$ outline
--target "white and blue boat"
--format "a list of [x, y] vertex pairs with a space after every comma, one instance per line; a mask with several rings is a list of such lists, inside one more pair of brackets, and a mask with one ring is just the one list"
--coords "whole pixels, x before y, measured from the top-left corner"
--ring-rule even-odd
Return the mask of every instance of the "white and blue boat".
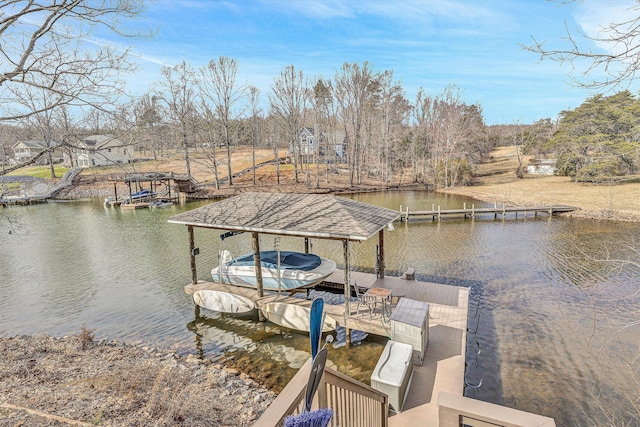
[[128, 196], [127, 195], [124, 199], [124, 203], [132, 203], [144, 201], [147, 201], [154, 197], [157, 194], [149, 190], [141, 190], [140, 191], [133, 193], [130, 197]]
[[[313, 286], [321, 282], [335, 271], [337, 265], [334, 261], [311, 254], [287, 251], [260, 251], [263, 290], [292, 290], [298, 288]], [[212, 278], [215, 282], [255, 288], [257, 283], [254, 262], [254, 254], [250, 253], [234, 259], [228, 250], [223, 250], [220, 255], [221, 260], [220, 265], [212, 270]]]

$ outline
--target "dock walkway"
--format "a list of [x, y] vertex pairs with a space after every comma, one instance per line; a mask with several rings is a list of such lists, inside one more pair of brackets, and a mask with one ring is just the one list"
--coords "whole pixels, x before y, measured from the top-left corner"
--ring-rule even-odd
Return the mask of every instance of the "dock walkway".
[[408, 207], [403, 210], [402, 205], [400, 208], [401, 215], [399, 220], [406, 221], [411, 217], [430, 217], [434, 221], [446, 216], [456, 216], [466, 218], [472, 218], [483, 215], [493, 215], [495, 220], [499, 215], [503, 218], [510, 214], [514, 214], [517, 220], [518, 214], [522, 214], [526, 218], [528, 214], [532, 214], [535, 218], [539, 214], [545, 214], [552, 216], [559, 213], [574, 212], [577, 208], [565, 205], [541, 206], [517, 207], [508, 207], [504, 206], [498, 207], [496, 203], [493, 207], [476, 208], [473, 204], [471, 208], [466, 208], [466, 202], [464, 208], [454, 209], [443, 209], [433, 206], [431, 210], [414, 211], [410, 211]]
[[[402, 412], [398, 414], [391, 412], [389, 420], [389, 427], [413, 425], [430, 426], [438, 426], [438, 415], [437, 398], [440, 391], [462, 396], [464, 388], [465, 356], [469, 292], [468, 288], [389, 277], [378, 279], [375, 275], [361, 272], [350, 272], [351, 278], [361, 288], [381, 287], [392, 290], [392, 295], [405, 297], [429, 303], [429, 341], [423, 366], [414, 365], [414, 373], [410, 388]], [[370, 317], [368, 311], [363, 309], [358, 313], [354, 312], [356, 303], [351, 303], [352, 315], [345, 317], [344, 306], [325, 305], [326, 312], [335, 319], [339, 325], [383, 336], [390, 336], [389, 325], [385, 324], [379, 313]], [[191, 294], [200, 289], [220, 290], [243, 296], [253, 300], [258, 308], [270, 301], [280, 301], [311, 307], [311, 301], [272, 293], [265, 294], [262, 298], [258, 297], [255, 289], [199, 281], [198, 283], [185, 286], [185, 292]], [[344, 271], [338, 270], [326, 280], [335, 284], [344, 282]]]

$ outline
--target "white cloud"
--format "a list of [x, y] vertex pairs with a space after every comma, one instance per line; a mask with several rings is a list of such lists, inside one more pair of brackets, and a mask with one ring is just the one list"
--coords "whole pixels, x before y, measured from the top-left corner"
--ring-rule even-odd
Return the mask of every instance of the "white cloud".
[[[623, 24], [637, 16], [640, 9], [637, 2], [633, 0], [604, 1], [600, 0], [586, 0], [576, 7], [573, 12], [574, 18], [582, 31], [590, 38], [597, 41], [596, 44], [600, 49], [610, 53], [617, 53], [623, 48], [619, 43], [604, 41], [612, 35], [606, 31], [613, 24]], [[624, 24], [620, 29], [624, 29]]]

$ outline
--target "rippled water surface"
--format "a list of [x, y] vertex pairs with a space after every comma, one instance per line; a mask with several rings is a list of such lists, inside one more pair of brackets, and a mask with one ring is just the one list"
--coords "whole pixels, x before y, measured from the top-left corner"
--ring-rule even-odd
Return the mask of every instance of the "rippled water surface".
[[[395, 230], [385, 233], [385, 255], [389, 274], [398, 273], [413, 265], [420, 280], [471, 287], [469, 330], [478, 332], [469, 335], [466, 378], [470, 384], [483, 383], [479, 389], [466, 388], [469, 396], [555, 417], [558, 425], [577, 426], [615, 424], [640, 425], [640, 417], [632, 402], [640, 399], [638, 349], [640, 340], [639, 269], [640, 225], [541, 217], [524, 219], [494, 220], [493, 216], [471, 220], [445, 219], [441, 223], [421, 220], [395, 224]], [[6, 220], [0, 225], [0, 335], [47, 333], [55, 335], [76, 334], [83, 325], [96, 329], [98, 337], [145, 343], [234, 362], [273, 380], [272, 385], [281, 388], [308, 356], [308, 336], [255, 320], [203, 311], [197, 317], [190, 298], [182, 289], [190, 278], [187, 227], [167, 223], [167, 218], [199, 204], [156, 210], [120, 211], [95, 201], [54, 203], [0, 210], [17, 224], [10, 235]], [[430, 209], [434, 205], [449, 208], [482, 204], [467, 199], [414, 192], [363, 194], [355, 199], [390, 208]], [[347, 352], [346, 348], [330, 349], [330, 360], [342, 371], [366, 383], [384, 344], [384, 338], [369, 337], [362, 345]], [[220, 247], [241, 255], [251, 249], [248, 236], [238, 236], [221, 242], [216, 232], [196, 229], [198, 276], [207, 280]], [[350, 246], [354, 269], [373, 271], [376, 239]], [[341, 263], [342, 246], [339, 242], [312, 240], [313, 251]], [[302, 239], [283, 238], [279, 246], [302, 251]], [[273, 237], [262, 237], [262, 249], [273, 248]]]

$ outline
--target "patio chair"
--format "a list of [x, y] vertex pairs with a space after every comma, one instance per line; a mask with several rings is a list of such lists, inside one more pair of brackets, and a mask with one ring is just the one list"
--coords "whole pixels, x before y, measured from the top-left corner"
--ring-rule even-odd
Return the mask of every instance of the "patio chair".
[[359, 288], [356, 282], [354, 282], [353, 287], [355, 291], [357, 302], [356, 313], [359, 313], [359, 308], [362, 303], [368, 308], [370, 317], [372, 317], [375, 309], [377, 300], [375, 297], [361, 293], [360, 294]]

